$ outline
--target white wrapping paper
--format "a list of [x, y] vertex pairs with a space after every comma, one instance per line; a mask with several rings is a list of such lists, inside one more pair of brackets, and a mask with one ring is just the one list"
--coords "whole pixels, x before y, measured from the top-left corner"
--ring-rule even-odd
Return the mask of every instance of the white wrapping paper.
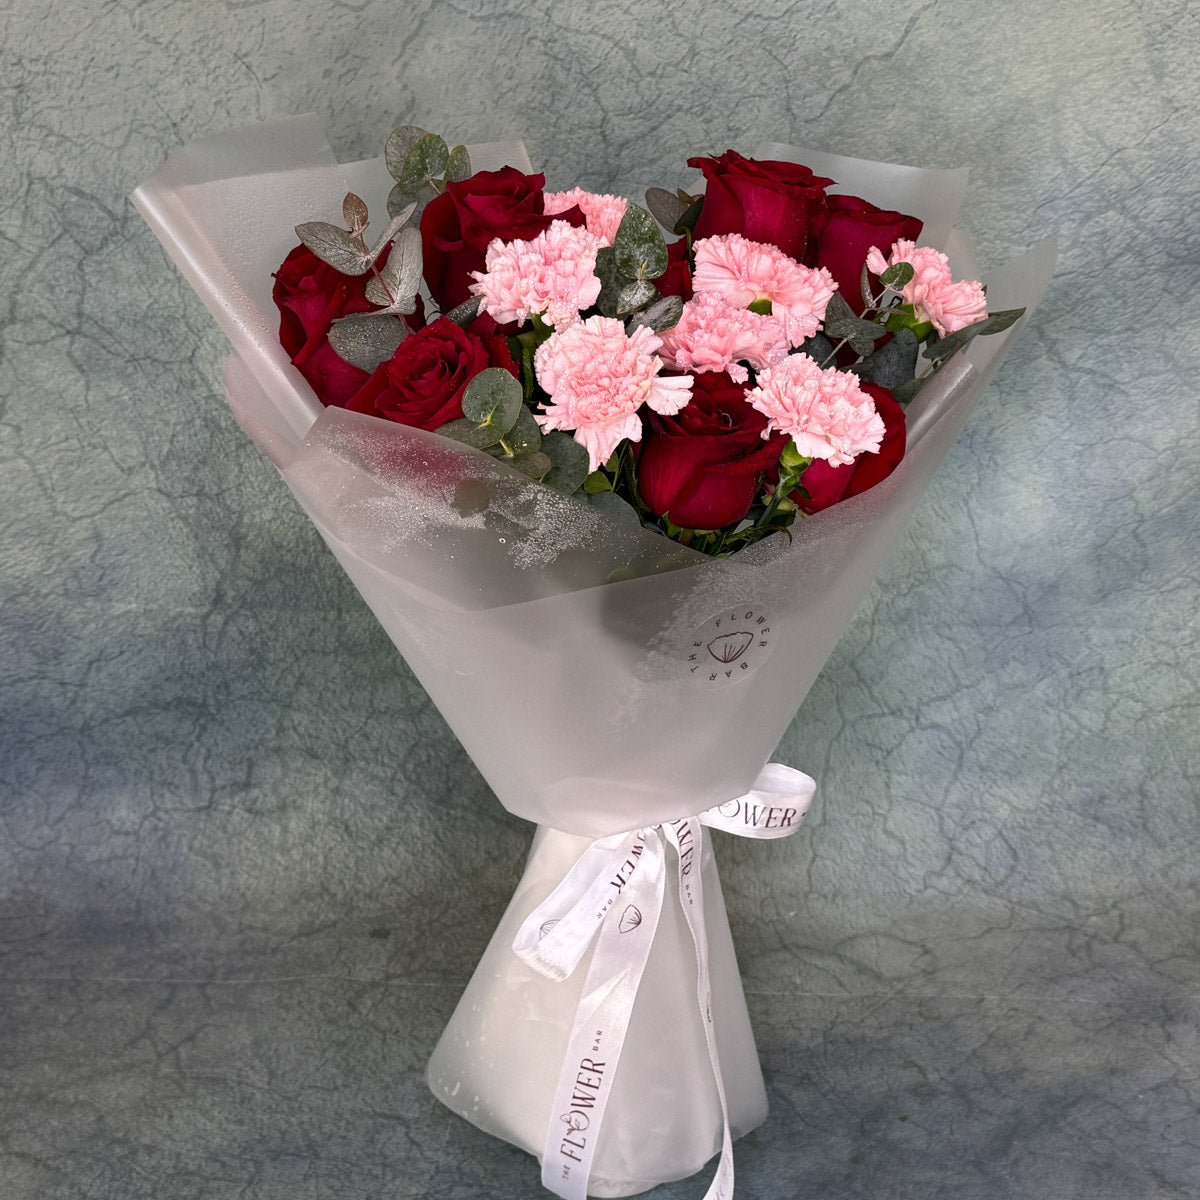
[[[902, 464], [883, 484], [718, 562], [530, 482], [491, 458], [436, 435], [321, 405], [278, 344], [270, 276], [296, 242], [291, 227], [302, 220], [337, 219], [345, 191], [354, 190], [380, 220], [391, 181], [380, 160], [337, 165], [314, 119], [307, 116], [227, 135], [183, 151], [139, 188], [132, 199], [234, 344], [225, 383], [237, 421], [269, 456], [506, 808], [540, 825], [525, 877], [430, 1066], [434, 1093], [479, 1126], [539, 1154], [580, 981], [537, 978], [510, 950], [515, 930], [592, 840], [695, 815], [749, 791], [1023, 322], [1004, 335], [979, 339], [935, 376], [908, 410], [909, 450]], [[695, 959], [677, 902], [668, 897], [631, 1022], [628, 1046], [593, 1169], [591, 1195], [625, 1195], [693, 1172], [721, 1145], [721, 1124], [694, 996]], [[959, 172], [925, 172], [769, 146], [767, 155], [804, 161], [848, 191], [922, 217], [961, 275], [977, 277], [966, 244], [949, 231], [966, 179]], [[717, 1038], [735, 1133], [763, 1120], [765, 1100], [719, 889], [706, 843], [703, 871]], [[1033, 308], [1053, 270], [1053, 250], [1045, 244], [988, 277], [989, 308]], [[530, 166], [519, 143], [471, 148], [474, 167]], [[530, 1055], [531, 1029], [544, 1051]]]

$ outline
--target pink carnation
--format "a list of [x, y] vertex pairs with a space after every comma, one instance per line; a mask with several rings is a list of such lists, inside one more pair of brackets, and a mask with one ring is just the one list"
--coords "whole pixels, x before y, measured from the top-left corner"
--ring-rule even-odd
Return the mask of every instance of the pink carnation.
[[534, 414], [542, 430], [574, 430], [574, 440], [589, 450], [591, 471], [607, 460], [622, 440], [640, 441], [642, 426], [638, 411], [644, 405], [663, 415], [672, 415], [688, 405], [693, 381], [689, 376], [661, 377], [662, 360], [657, 355], [661, 340], [647, 327], [640, 326], [627, 336], [622, 321], [601, 316], [595, 316], [557, 331], [535, 351], [535, 365], [538, 383], [552, 398], [545, 412]]
[[745, 364], [759, 371], [779, 361], [788, 354], [788, 342], [782, 323], [774, 316], [760, 315], [744, 307], [735, 308], [716, 293], [697, 293], [685, 306], [676, 326], [662, 334], [661, 356], [668, 366], [697, 373], [725, 371], [735, 381], [743, 383], [750, 377]]
[[944, 336], [986, 318], [986, 297], [980, 283], [975, 281], [953, 281], [947, 256], [934, 248], [917, 246], [911, 241], [902, 238], [893, 245], [889, 259], [877, 248], [872, 246], [867, 257], [867, 265], [870, 272], [878, 276], [889, 267], [905, 261], [914, 268], [914, 277], [899, 291], [905, 303], [911, 304], [918, 319], [932, 322], [939, 335]]
[[818, 332], [829, 301], [837, 287], [828, 269], [804, 267], [772, 244], [751, 241], [739, 234], [726, 234], [698, 240], [694, 245], [695, 265], [692, 282], [695, 293], [715, 293], [735, 307], [744, 308], [760, 300], [770, 300], [773, 315], [781, 321], [789, 345], [797, 346]]
[[612, 245], [618, 229], [626, 211], [628, 202], [623, 198], [607, 194], [594, 194], [576, 188], [566, 192], [544, 193], [544, 210], [545, 215], [555, 215], [566, 211], [577, 204], [585, 216], [587, 230], [600, 239], [603, 245]]
[[869, 395], [861, 389], [855, 376], [833, 368], [823, 369], [807, 354], [794, 354], [759, 375], [756, 387], [747, 392], [746, 397], [753, 407], [769, 418], [762, 435], [765, 439], [775, 430], [790, 435], [800, 454], [809, 458], [827, 460], [833, 467], [849, 464], [862, 452], [878, 452], [885, 430], [885, 425]]
[[480, 312], [489, 312], [498, 323], [524, 322], [534, 313], [543, 315], [547, 323], [556, 327], [578, 321], [580, 311], [594, 304], [602, 287], [595, 273], [596, 254], [601, 244], [599, 239], [586, 230], [573, 227], [564, 221], [554, 221], [547, 229], [530, 240], [505, 242], [495, 238], [487, 248], [484, 272], [471, 272], [476, 282], [470, 285], [471, 292], [482, 297]]

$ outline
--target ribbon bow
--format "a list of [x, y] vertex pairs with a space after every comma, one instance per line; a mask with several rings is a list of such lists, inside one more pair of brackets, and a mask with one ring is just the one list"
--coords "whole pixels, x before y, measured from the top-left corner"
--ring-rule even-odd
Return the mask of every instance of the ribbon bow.
[[[744, 837], [775, 839], [793, 834], [811, 801], [816, 784], [809, 776], [781, 764], [765, 765], [749, 793], [694, 816], [593, 841], [552, 894], [527, 917], [514, 940], [513, 949], [522, 960], [548, 978], [561, 982], [572, 974], [594, 940], [596, 945], [574, 1020], [558, 1084], [542, 1160], [542, 1184], [564, 1200], [584, 1200], [594, 1151], [633, 1007], [661, 913], [666, 885], [668, 844], [676, 862], [680, 903], [693, 939], [697, 965], [697, 1001], [723, 1119], [722, 1149], [718, 1168], [704, 1200], [732, 1200], [734, 1177], [729, 1116], [711, 1014], [708, 945], [698, 853], [702, 824]], [[597, 1029], [606, 1030], [603, 1061], [587, 1056]]]

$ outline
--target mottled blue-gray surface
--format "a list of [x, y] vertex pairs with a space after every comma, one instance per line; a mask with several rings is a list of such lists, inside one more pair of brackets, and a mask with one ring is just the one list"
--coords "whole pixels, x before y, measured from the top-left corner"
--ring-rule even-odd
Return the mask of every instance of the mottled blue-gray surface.
[[[772, 1105], [770, 1120], [738, 1146], [739, 1197], [838, 1200], [1165, 1200], [1200, 1196], [1200, 831], [1197, 818], [1197, 514], [1200, 510], [1198, 9], [1187, 0], [961, 3], [698, 4], [529, 0], [18, 3], [0, 4], [0, 582], [0, 1195], [15, 1200], [526, 1198], [540, 1194], [534, 1161], [452, 1116], [424, 1090], [421, 1069], [518, 876], [530, 829], [504, 813], [281, 484], [229, 417], [219, 387], [224, 340], [125, 197], [182, 144], [256, 120], [315, 110], [342, 159], [373, 155], [396, 117], [473, 141], [521, 133], [554, 184], [624, 189], [677, 177], [683, 155], [776, 139], [880, 159], [972, 168], [963, 221], [987, 265], [1057, 230], [1061, 266], [1048, 294], [787, 734], [779, 755], [819, 777], [818, 805], [800, 835], [782, 844], [721, 843], [718, 852]], [[695, 1179], [655, 1191], [656, 1200], [703, 1194]]]

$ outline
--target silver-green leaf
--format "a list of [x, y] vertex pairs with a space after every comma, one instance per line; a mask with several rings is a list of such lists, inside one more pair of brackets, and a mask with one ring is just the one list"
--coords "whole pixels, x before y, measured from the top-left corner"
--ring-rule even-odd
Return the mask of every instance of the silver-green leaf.
[[320, 259], [343, 274], [355, 276], [364, 274], [371, 266], [358, 240], [345, 230], [328, 222], [306, 222], [294, 228], [302, 243]]
[[645, 192], [646, 207], [664, 229], [673, 231], [678, 221], [686, 211], [687, 206], [677, 194], [658, 187], [652, 187]]
[[443, 138], [429, 133], [414, 145], [408, 155], [401, 173], [397, 178], [400, 186], [411, 193], [416, 193], [426, 182], [444, 177], [449, 161], [449, 150]]
[[469, 154], [465, 146], [457, 145], [450, 152], [445, 177], [447, 181], [452, 182], [460, 181], [469, 177], [472, 173]]
[[430, 136], [427, 131], [419, 127], [406, 125], [395, 128], [387, 139], [384, 152], [385, 164], [393, 178], [399, 179], [403, 171], [409, 155], [413, 148], [422, 138]]
[[410, 332], [406, 323], [389, 316], [367, 315], [355, 315], [333, 322], [327, 338], [337, 354], [350, 364], [366, 371], [372, 371], [381, 363], [388, 360]]
[[542, 437], [541, 450], [551, 459], [552, 467], [541, 481], [547, 486], [564, 494], [572, 494], [580, 488], [589, 474], [590, 460], [589, 452], [564, 431], [552, 431]]
[[631, 279], [644, 280], [657, 278], [665, 272], [669, 262], [666, 244], [655, 220], [646, 210], [630, 203], [621, 222], [613, 243], [617, 266], [624, 275]]
[[464, 392], [462, 402], [464, 417], [480, 426], [487, 425], [498, 430], [499, 436], [503, 436], [513, 428], [522, 407], [522, 387], [512, 374], [502, 368], [488, 368], [476, 375], [470, 382]]

